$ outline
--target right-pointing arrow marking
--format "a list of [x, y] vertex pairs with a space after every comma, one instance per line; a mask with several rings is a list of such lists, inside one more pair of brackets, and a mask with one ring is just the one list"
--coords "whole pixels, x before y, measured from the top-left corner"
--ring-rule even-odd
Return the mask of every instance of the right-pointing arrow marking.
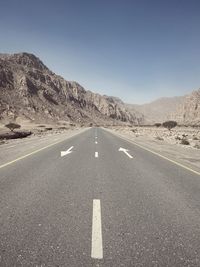
[[128, 157], [132, 159], [133, 157], [128, 153], [128, 149], [122, 148], [120, 147], [118, 151], [121, 151], [125, 153]]

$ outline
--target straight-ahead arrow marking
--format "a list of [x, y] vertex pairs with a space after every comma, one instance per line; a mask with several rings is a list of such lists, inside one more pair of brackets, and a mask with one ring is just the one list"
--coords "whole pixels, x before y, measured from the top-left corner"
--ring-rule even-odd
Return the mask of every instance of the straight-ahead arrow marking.
[[72, 145], [67, 151], [61, 151], [61, 157], [62, 157], [68, 154], [72, 153], [72, 151], [70, 151], [74, 148], [73, 147]]
[[125, 153], [128, 157], [132, 159], [133, 157], [128, 153], [128, 149], [122, 148], [120, 147], [118, 151], [121, 151]]

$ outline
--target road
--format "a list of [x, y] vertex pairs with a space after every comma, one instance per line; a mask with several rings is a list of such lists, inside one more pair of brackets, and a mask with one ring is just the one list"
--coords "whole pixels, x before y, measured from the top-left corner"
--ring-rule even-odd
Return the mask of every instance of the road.
[[200, 175], [175, 164], [114, 135], [106, 130], [99, 128], [92, 128], [46, 148], [24, 157], [7, 165], [0, 166], [0, 266], [68, 266], [72, 267], [87, 266], [181, 266], [200, 266]]

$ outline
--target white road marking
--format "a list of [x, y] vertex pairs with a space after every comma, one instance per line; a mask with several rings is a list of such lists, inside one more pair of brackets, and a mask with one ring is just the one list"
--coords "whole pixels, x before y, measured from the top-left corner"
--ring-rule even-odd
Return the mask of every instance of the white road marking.
[[11, 161], [5, 163], [1, 165], [0, 164], [0, 169], [1, 169], [8, 166], [21, 160], [26, 158], [39, 152], [56, 145], [57, 144], [58, 144], [64, 141], [65, 140], [69, 139], [75, 136], [79, 135], [84, 132], [88, 130], [87, 128], [85, 129], [80, 132], [76, 132], [76, 133], [71, 135], [66, 138], [63, 139], [56, 142], [54, 142], [48, 145], [38, 149], [29, 153], [19, 157]]
[[95, 152], [95, 158], [98, 158], [98, 152]]
[[125, 153], [128, 157], [132, 159], [133, 158], [128, 152], [127, 153], [128, 149], [122, 148], [120, 147], [118, 151], [121, 151]]
[[95, 136], [95, 139], [97, 139], [97, 136]]
[[101, 214], [101, 207], [100, 200], [98, 199], [94, 199], [93, 202], [93, 209], [92, 228], [92, 242], [91, 253], [91, 257], [97, 259], [103, 259], [103, 252], [102, 237], [102, 233]]
[[128, 142], [135, 145], [136, 146], [142, 148], [142, 149], [151, 153], [172, 163], [185, 169], [199, 176], [200, 176], [200, 172], [192, 169], [192, 168], [189, 167], [183, 164], [178, 162], [163, 155], [148, 148], [129, 139], [130, 138], [125, 137], [118, 133], [114, 133], [110, 131], [105, 128], [103, 129], [107, 131], [108, 132], [109, 132], [115, 136], [119, 137], [119, 138]]
[[61, 151], [61, 157], [65, 156], [66, 155], [72, 153], [72, 151], [70, 151], [74, 148], [73, 147], [72, 145], [68, 150], [64, 151]]
[[97, 140], [96, 142], [95, 140], [95, 144], [98, 144]]

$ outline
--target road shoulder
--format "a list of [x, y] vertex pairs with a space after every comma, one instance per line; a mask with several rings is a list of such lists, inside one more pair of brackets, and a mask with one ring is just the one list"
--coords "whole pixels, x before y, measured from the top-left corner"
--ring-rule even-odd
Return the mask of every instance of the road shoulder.
[[195, 173], [199, 175], [200, 175], [200, 152], [191, 148], [184, 148], [173, 145], [168, 144], [164, 142], [154, 141], [148, 140], [144, 140], [146, 139], [141, 140], [134, 138], [129, 135], [124, 133], [120, 133], [114, 129], [102, 128], [105, 130], [124, 140], [125, 140], [137, 146], [165, 159], [184, 168], [194, 172]]

